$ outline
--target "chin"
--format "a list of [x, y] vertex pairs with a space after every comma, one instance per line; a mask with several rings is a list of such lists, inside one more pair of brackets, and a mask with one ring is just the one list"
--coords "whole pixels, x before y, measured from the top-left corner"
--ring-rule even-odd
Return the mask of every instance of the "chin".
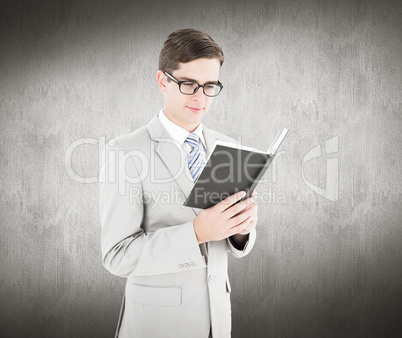
[[195, 125], [200, 123], [201, 121], [201, 119], [199, 118], [197, 119], [187, 120], [186, 123], [191, 125]]
[[199, 123], [202, 119], [204, 115], [203, 113], [199, 114], [198, 114], [191, 119], [191, 120], [195, 122], [192, 123]]

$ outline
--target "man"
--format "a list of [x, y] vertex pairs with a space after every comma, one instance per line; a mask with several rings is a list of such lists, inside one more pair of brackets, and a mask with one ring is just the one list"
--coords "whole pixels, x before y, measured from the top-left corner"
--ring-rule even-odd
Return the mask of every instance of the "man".
[[104, 266], [113, 274], [128, 278], [116, 335], [122, 337], [228, 338], [231, 333], [231, 321], [230, 286], [227, 267], [227, 251], [237, 257], [242, 257], [248, 254], [254, 245], [257, 216], [257, 206], [252, 197], [236, 204], [244, 195], [237, 193], [208, 209], [202, 210], [182, 206], [184, 201], [199, 175], [209, 153], [217, 140], [235, 143], [233, 139], [205, 127], [200, 122], [222, 87], [218, 79], [220, 68], [223, 62], [223, 51], [210, 36], [194, 29], [183, 29], [171, 33], [161, 49], [157, 79], [159, 88], [163, 95], [163, 109], [145, 126], [132, 133], [118, 137], [106, 145], [100, 183], [100, 213], [102, 229], [102, 254]]

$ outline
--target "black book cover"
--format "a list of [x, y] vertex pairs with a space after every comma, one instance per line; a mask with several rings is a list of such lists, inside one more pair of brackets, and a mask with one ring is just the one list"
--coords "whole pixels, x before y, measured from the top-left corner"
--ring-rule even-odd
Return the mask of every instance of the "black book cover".
[[184, 204], [185, 206], [206, 209], [218, 203], [234, 193], [244, 190], [248, 193], [242, 200], [250, 197], [256, 186], [261, 179], [271, 163], [277, 150], [287, 133], [288, 129], [284, 129], [279, 133], [269, 151], [265, 153], [258, 150], [221, 142], [217, 142], [207, 162], [194, 186]]

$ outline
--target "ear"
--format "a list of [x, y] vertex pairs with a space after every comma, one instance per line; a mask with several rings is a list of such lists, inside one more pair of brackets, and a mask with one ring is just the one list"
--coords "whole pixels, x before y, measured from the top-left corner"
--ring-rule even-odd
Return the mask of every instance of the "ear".
[[167, 76], [162, 72], [164, 71], [159, 70], [157, 73], [157, 80], [159, 88], [161, 92], [166, 92], [166, 86]]

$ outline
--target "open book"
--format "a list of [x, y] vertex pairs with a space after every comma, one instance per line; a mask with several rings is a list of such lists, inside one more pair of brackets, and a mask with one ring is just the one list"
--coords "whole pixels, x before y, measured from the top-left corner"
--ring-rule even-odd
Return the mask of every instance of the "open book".
[[245, 190], [247, 194], [242, 200], [250, 197], [256, 186], [261, 179], [273, 160], [276, 153], [289, 130], [284, 128], [277, 136], [267, 152], [239, 145], [221, 142], [216, 142], [215, 146], [210, 155], [207, 162], [194, 186], [184, 204], [184, 206], [206, 209], [218, 203], [229, 196], [239, 191]]

